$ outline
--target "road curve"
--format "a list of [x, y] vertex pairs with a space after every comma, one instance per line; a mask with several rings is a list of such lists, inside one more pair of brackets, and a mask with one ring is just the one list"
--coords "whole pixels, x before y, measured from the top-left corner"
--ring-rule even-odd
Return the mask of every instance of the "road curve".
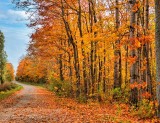
[[[66, 120], [67, 115], [69, 116], [65, 110], [65, 109], [57, 107], [56, 103], [55, 102], [53, 93], [50, 92], [42, 88], [29, 85], [23, 84], [16, 82], [18, 84], [23, 86], [23, 89], [6, 99], [0, 102], [0, 123], [54, 123], [65, 122]], [[71, 122], [75, 119], [69, 118], [67, 122]]]

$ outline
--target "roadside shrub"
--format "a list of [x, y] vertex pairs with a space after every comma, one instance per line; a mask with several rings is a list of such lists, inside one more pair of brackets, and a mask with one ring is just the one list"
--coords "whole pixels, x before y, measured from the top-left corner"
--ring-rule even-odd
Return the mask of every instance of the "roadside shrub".
[[6, 82], [4, 84], [0, 85], [0, 92], [3, 91], [5, 91], [13, 89], [17, 87], [18, 86], [14, 83]]
[[113, 89], [113, 95], [114, 99], [119, 100], [122, 98], [122, 92], [120, 88], [117, 88]]
[[90, 102], [101, 102], [101, 103], [105, 101], [107, 98], [108, 97], [104, 96], [106, 95], [101, 92], [97, 92], [99, 93], [91, 94], [87, 97], [89, 103]]
[[14, 83], [5, 83], [2, 85], [0, 85], [0, 101], [6, 98], [15, 92], [18, 91], [23, 88], [23, 87]]
[[56, 95], [65, 97], [69, 97], [73, 96], [71, 85], [69, 82], [57, 80], [56, 79], [52, 79], [52, 82], [51, 80], [50, 84], [47, 85], [47, 88], [52, 91], [54, 91]]
[[151, 117], [155, 116], [155, 106], [153, 101], [150, 101], [146, 99], [143, 99], [139, 104], [137, 108], [134, 108], [132, 109], [134, 113], [132, 113], [136, 116], [140, 117], [141, 119], [148, 118], [153, 118]]
[[130, 89], [124, 88], [125, 89], [115, 88], [115, 90], [114, 88], [112, 92], [114, 100], [119, 101], [123, 103], [128, 103], [129, 101], [129, 95], [130, 97], [129, 93], [130, 95], [129, 90]]
[[81, 103], [86, 103], [87, 102], [87, 98], [83, 95], [80, 95], [77, 99], [78, 102]]

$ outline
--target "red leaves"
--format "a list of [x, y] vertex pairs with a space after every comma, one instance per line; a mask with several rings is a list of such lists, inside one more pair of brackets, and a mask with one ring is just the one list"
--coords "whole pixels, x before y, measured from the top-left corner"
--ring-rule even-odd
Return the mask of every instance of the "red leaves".
[[131, 55], [129, 58], [128, 56], [128, 61], [130, 66], [134, 64], [136, 62], [137, 58], [137, 56], [132, 57]]
[[140, 89], [145, 89], [147, 86], [147, 82], [140, 83], [136, 82], [132, 83], [134, 84], [130, 84], [130, 88], [133, 89], [135, 88]]
[[142, 92], [142, 97], [146, 99], [147, 99], [151, 98], [151, 94], [148, 92], [144, 92], [143, 94]]
[[139, 83], [135, 82], [132, 84], [130, 84], [130, 88], [132, 89], [137, 88], [138, 90], [143, 89], [141, 90], [142, 92], [141, 97], [146, 98], [144, 99], [148, 99], [151, 98], [151, 94], [148, 92], [144, 90], [147, 88], [147, 82], [145, 82]]

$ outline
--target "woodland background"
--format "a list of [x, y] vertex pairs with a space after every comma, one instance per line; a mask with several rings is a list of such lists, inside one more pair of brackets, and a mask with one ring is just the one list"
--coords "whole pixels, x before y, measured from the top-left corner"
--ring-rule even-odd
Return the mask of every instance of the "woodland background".
[[116, 101], [133, 105], [136, 111], [139, 111], [139, 114], [143, 114], [142, 117], [150, 117], [154, 115], [157, 110], [158, 104], [156, 100], [156, 87], [160, 85], [156, 83], [156, 65], [155, 58], [156, 60], [155, 47], [155, 4], [156, 2], [158, 12], [158, 7], [160, 8], [158, 0], [155, 2], [152, 0], [30, 0], [24, 1], [14, 0], [14, 3], [20, 8], [25, 10], [31, 14], [28, 26], [34, 30], [30, 37], [31, 39], [27, 50], [28, 54], [22, 58], [17, 69], [16, 80], [35, 83], [47, 83], [51, 89], [61, 96], [72, 97], [76, 97], [81, 102], [86, 102], [90, 100], [96, 100], [100, 102], [112, 102]]

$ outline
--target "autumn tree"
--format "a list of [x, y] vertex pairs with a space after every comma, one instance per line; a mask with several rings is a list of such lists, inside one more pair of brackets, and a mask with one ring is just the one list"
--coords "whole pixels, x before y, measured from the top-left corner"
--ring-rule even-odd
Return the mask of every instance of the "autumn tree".
[[[115, 43], [115, 49], [114, 53], [115, 57], [114, 68], [114, 88], [121, 88], [122, 78], [120, 77], [122, 77], [121, 73], [122, 75], [121, 71], [122, 73], [121, 62], [121, 53], [120, 48], [119, 46], [120, 42], [118, 39]], [[116, 0], [115, 3], [115, 15], [116, 25], [115, 23], [116, 27], [117, 32], [120, 26], [120, 22], [119, 11], [119, 0]]]
[[6, 63], [5, 72], [5, 81], [6, 81], [10, 82], [14, 80], [14, 69], [12, 64], [10, 63]]
[[5, 41], [3, 33], [0, 31], [0, 80], [2, 85], [4, 82], [4, 74], [6, 59], [6, 54], [4, 50], [4, 41]]

